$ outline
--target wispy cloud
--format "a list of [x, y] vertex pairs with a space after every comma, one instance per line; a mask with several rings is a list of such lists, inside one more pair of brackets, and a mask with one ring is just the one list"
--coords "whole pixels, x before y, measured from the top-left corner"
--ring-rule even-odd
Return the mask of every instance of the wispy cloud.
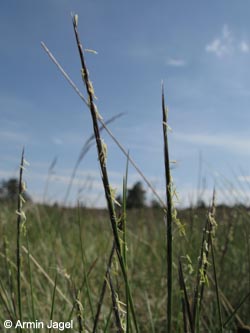
[[226, 149], [227, 150], [232, 152], [246, 155], [250, 155], [249, 146], [250, 136], [244, 135], [237, 133], [233, 135], [223, 134], [202, 134], [200, 133], [190, 134], [174, 133], [173, 136], [176, 140], [198, 145], [203, 145]]
[[250, 47], [249, 43], [248, 43], [244, 40], [242, 40], [239, 45], [239, 48], [242, 53], [249, 53], [250, 49]]
[[206, 45], [205, 49], [208, 53], [212, 53], [216, 55], [217, 57], [222, 58], [227, 55], [231, 54], [235, 51], [239, 51], [239, 52], [244, 54], [249, 53], [250, 49], [250, 44], [245, 40], [241, 40], [241, 41], [236, 37], [238, 36], [234, 37], [232, 32], [226, 24], [225, 24], [222, 29], [220, 35], [216, 37], [210, 42]]
[[28, 136], [22, 133], [10, 131], [5, 130], [7, 131], [2, 131], [0, 132], [0, 136], [1, 140], [5, 141], [20, 142], [22, 144], [28, 141]]
[[177, 67], [183, 67], [187, 65], [185, 64], [187, 64], [185, 60], [178, 58], [168, 58], [166, 62], [167, 67], [168, 66]]
[[222, 29], [222, 31], [219, 37], [214, 38], [211, 42], [207, 44], [205, 48], [207, 52], [212, 53], [213, 53], [218, 57], [222, 57], [226, 55], [231, 53], [233, 50], [233, 39], [232, 34], [227, 25], [224, 25]]
[[162, 64], [165, 64], [166, 66], [177, 67], [183, 67], [187, 65], [187, 64], [186, 60], [180, 57], [172, 57], [166, 53], [166, 50], [164, 46], [160, 45], [154, 45], [156, 46], [152, 47], [149, 45], [132, 45], [128, 51], [130, 56], [134, 58], [143, 59], [149, 61], [157, 61]]

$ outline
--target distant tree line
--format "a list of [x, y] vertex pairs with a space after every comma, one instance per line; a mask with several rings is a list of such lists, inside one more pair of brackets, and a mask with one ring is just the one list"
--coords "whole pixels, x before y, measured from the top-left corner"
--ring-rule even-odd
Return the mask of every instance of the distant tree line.
[[[128, 209], [140, 209], [146, 207], [146, 192], [143, 187], [142, 183], [138, 181], [130, 188], [129, 188], [127, 192], [126, 205]], [[14, 178], [10, 178], [9, 180], [4, 180], [0, 182], [0, 202], [16, 203], [18, 199], [18, 191], [19, 183], [18, 179]], [[151, 205], [152, 208], [160, 208], [159, 204], [156, 200], [152, 200]], [[23, 194], [25, 201], [31, 201], [31, 197], [26, 193]], [[118, 195], [117, 200], [118, 202], [122, 203], [122, 197]]]
[[[9, 180], [4, 180], [0, 182], [0, 201], [6, 201], [10, 203], [16, 203], [18, 199], [19, 187], [19, 183], [18, 179], [14, 178], [10, 178]], [[31, 197], [26, 193], [24, 193], [23, 196], [26, 201], [31, 201]]]
[[[140, 209], [146, 207], [146, 192], [143, 187], [142, 183], [138, 181], [129, 189], [128, 188], [126, 202], [127, 209]], [[154, 208], [159, 208], [160, 206], [158, 202], [159, 201], [153, 200], [151, 202], [151, 207]], [[120, 203], [122, 203], [122, 197], [118, 195], [117, 200]]]

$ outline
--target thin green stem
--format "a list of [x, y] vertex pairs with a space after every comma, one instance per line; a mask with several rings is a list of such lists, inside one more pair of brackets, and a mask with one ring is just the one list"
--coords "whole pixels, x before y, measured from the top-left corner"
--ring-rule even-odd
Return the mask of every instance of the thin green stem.
[[[56, 274], [55, 278], [53, 291], [52, 302], [51, 306], [50, 319], [52, 322], [54, 313], [55, 298], [57, 283], [57, 271]], [[51, 332], [51, 327], [49, 330], [49, 333]]]
[[217, 306], [219, 319], [219, 323], [220, 333], [223, 333], [223, 324], [222, 319], [221, 306], [220, 302], [219, 287], [218, 283], [216, 267], [215, 262], [214, 249], [213, 245], [213, 241], [211, 233], [209, 235], [210, 239], [211, 253], [212, 257], [212, 261], [214, 277], [216, 293]]
[[[27, 248], [28, 254], [27, 252], [28, 268], [29, 276], [30, 290], [31, 296], [30, 294], [31, 299], [32, 317], [33, 322], [35, 322], [36, 319], [35, 314], [34, 300], [33, 285], [32, 272], [31, 268], [30, 255], [29, 256], [30, 252], [29, 248], [28, 231], [26, 234], [26, 242]], [[34, 330], [37, 331], [37, 329]]]
[[93, 328], [92, 333], [96, 333], [100, 315], [104, 297], [105, 295], [107, 284], [108, 279], [108, 275], [110, 271], [114, 254], [115, 252], [115, 244], [113, 243], [109, 258], [105, 275], [101, 291], [100, 297], [98, 302], [97, 311], [95, 317], [94, 324]]
[[[17, 240], [16, 251], [17, 273], [17, 294], [18, 304], [19, 318], [22, 323], [22, 309], [21, 288], [21, 253], [20, 249], [21, 239], [21, 234], [22, 212], [22, 194], [24, 191], [23, 181], [24, 159], [24, 147], [22, 151], [21, 160], [19, 174], [18, 198], [17, 213]], [[22, 328], [20, 327], [18, 332], [22, 332]]]
[[170, 165], [168, 144], [167, 125], [167, 110], [165, 106], [164, 88], [162, 84], [162, 103], [163, 125], [164, 151], [165, 167], [166, 189], [167, 210], [166, 213], [166, 223], [167, 231], [166, 229], [167, 241], [167, 296], [168, 294], [167, 301], [167, 333], [171, 333], [172, 329], [172, 292], [173, 286], [172, 279], [173, 271], [172, 273], [173, 262], [172, 239], [172, 199], [171, 182]]
[[91, 296], [91, 291], [90, 291], [88, 275], [87, 276], [86, 267], [85, 254], [84, 252], [82, 236], [81, 229], [81, 219], [80, 212], [80, 208], [78, 205], [78, 217], [79, 235], [80, 245], [81, 251], [81, 255], [83, 270], [84, 280], [86, 284], [87, 296], [90, 308], [92, 318], [94, 321], [94, 313]]

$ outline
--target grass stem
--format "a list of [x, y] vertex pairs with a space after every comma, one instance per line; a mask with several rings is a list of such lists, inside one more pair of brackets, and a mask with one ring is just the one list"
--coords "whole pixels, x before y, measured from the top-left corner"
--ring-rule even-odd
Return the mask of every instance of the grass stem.
[[[16, 251], [17, 273], [17, 299], [18, 305], [19, 319], [22, 323], [22, 312], [21, 281], [21, 251], [20, 247], [21, 241], [21, 234], [22, 212], [22, 194], [24, 191], [23, 179], [24, 161], [24, 148], [23, 148], [21, 156], [21, 160], [19, 172], [19, 177], [18, 194], [17, 215], [17, 240]], [[22, 332], [22, 328], [20, 326], [19, 328], [19, 332]]]
[[167, 301], [167, 333], [171, 333], [172, 329], [172, 287], [173, 289], [172, 278], [173, 273], [172, 270], [173, 265], [172, 236], [172, 202], [171, 179], [170, 169], [169, 150], [168, 146], [167, 123], [167, 110], [165, 106], [164, 87], [162, 83], [162, 103], [163, 125], [164, 151], [165, 167], [166, 189], [167, 210], [166, 211], [166, 225], [167, 231], [166, 229], [167, 239], [167, 296], [168, 294]]

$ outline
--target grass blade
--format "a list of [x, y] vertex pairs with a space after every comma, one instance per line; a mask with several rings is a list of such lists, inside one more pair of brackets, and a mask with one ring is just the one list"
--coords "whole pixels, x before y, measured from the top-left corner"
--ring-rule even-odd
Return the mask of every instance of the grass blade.
[[204, 260], [205, 248], [205, 244], [207, 244], [207, 237], [209, 221], [207, 217], [206, 222], [203, 231], [202, 241], [201, 243], [199, 260], [198, 261], [197, 275], [196, 279], [196, 283], [194, 291], [193, 304], [192, 316], [193, 320], [195, 326], [194, 327], [198, 329], [199, 327], [199, 319], [197, 315], [201, 312], [200, 311], [199, 307], [201, 304], [201, 293], [203, 293], [203, 291], [201, 291], [202, 280], [204, 280]]
[[103, 333], [107, 333], [109, 328], [111, 318], [113, 309], [113, 307], [111, 307], [109, 314], [107, 318], [106, 324], [104, 329]]
[[147, 307], [149, 318], [149, 319], [151, 330], [152, 333], [156, 333], [155, 328], [154, 322], [151, 309], [150, 301], [148, 296], [146, 292], [146, 295], [145, 295]]
[[233, 318], [234, 318], [237, 312], [240, 308], [246, 301], [250, 296], [250, 291], [248, 294], [243, 297], [243, 298], [235, 308], [234, 310], [224, 323], [223, 326], [225, 329], [227, 325]]
[[[21, 251], [20, 247], [21, 241], [21, 234], [22, 212], [23, 214], [22, 207], [22, 195], [25, 190], [24, 184], [23, 181], [24, 159], [24, 147], [22, 151], [21, 160], [19, 174], [18, 198], [17, 211], [17, 239], [16, 252], [17, 274], [17, 295], [18, 309], [19, 319], [22, 323], [22, 308], [21, 289]], [[22, 328], [20, 326], [19, 328], [19, 332], [22, 332]]]
[[169, 151], [168, 146], [167, 123], [167, 110], [165, 106], [164, 88], [162, 84], [162, 103], [163, 125], [164, 149], [165, 170], [166, 186], [167, 212], [166, 210], [167, 244], [167, 296], [168, 294], [167, 303], [167, 332], [171, 333], [172, 329], [172, 288], [173, 290], [172, 281], [172, 274], [173, 276], [172, 270], [173, 264], [172, 241], [172, 204], [171, 177], [170, 170]]
[[211, 253], [212, 258], [212, 262], [214, 277], [216, 293], [216, 297], [218, 313], [219, 321], [219, 328], [221, 333], [223, 333], [223, 326], [221, 308], [221, 304], [219, 292], [219, 287], [218, 283], [216, 267], [215, 262], [214, 249], [213, 245], [213, 241], [211, 233], [209, 235], [210, 239]]
[[78, 205], [78, 219], [79, 235], [81, 254], [82, 264], [84, 280], [86, 284], [86, 286], [87, 296], [90, 308], [92, 318], [94, 321], [94, 313], [91, 296], [91, 292], [89, 286], [88, 273], [87, 275], [86, 268], [85, 255], [83, 247], [83, 243], [81, 229], [81, 221], [80, 212], [80, 208]]
[[[195, 328], [194, 323], [191, 311], [190, 302], [189, 304], [188, 296], [186, 288], [186, 284], [184, 278], [181, 260], [179, 260], [179, 266], [178, 270], [179, 274], [179, 280], [181, 292], [183, 293], [183, 312], [184, 322], [187, 314], [188, 319], [191, 332], [191, 333], [195, 333], [194, 326]], [[184, 331], [186, 328], [186, 331], [184, 332], [188, 332], [186, 325], [184, 323]]]
[[[51, 322], [53, 320], [54, 308], [55, 302], [55, 298], [57, 283], [57, 276], [58, 276], [56, 272], [56, 274], [54, 284], [53, 292], [52, 301], [51, 307], [50, 318]], [[49, 330], [49, 333], [51, 332], [51, 327]]]
[[115, 244], [113, 243], [109, 258], [105, 275], [101, 291], [100, 297], [98, 302], [97, 311], [95, 316], [93, 328], [92, 333], [96, 333], [99, 320], [102, 306], [106, 290], [107, 285], [108, 277], [111, 267], [113, 258], [115, 251]]
[[84, 331], [83, 317], [82, 304], [80, 303], [79, 296], [79, 291], [76, 296], [76, 303], [77, 315], [78, 327], [79, 333], [85, 332]]
[[[29, 254], [30, 254], [29, 246], [28, 233], [26, 233], [26, 243], [28, 254], [27, 252], [28, 268], [29, 280], [30, 286], [30, 290], [31, 296], [30, 294], [31, 299], [32, 317], [33, 322], [35, 322], [36, 318], [35, 313], [34, 300], [33, 283], [32, 273], [31, 266], [30, 258]], [[36, 330], [37, 332], [37, 329]]]
[[115, 316], [116, 325], [117, 329], [117, 333], [123, 333], [123, 330], [120, 316], [116, 293], [114, 288], [111, 276], [109, 271], [108, 275], [109, 285], [111, 291], [111, 295], [113, 307], [113, 311]]
[[12, 272], [11, 266], [9, 265], [8, 256], [8, 242], [6, 238], [6, 236], [4, 236], [4, 241], [3, 239], [4, 247], [4, 254], [6, 274], [8, 278], [8, 286], [10, 294], [13, 310], [15, 318], [17, 318], [16, 303], [15, 297], [14, 284]]

